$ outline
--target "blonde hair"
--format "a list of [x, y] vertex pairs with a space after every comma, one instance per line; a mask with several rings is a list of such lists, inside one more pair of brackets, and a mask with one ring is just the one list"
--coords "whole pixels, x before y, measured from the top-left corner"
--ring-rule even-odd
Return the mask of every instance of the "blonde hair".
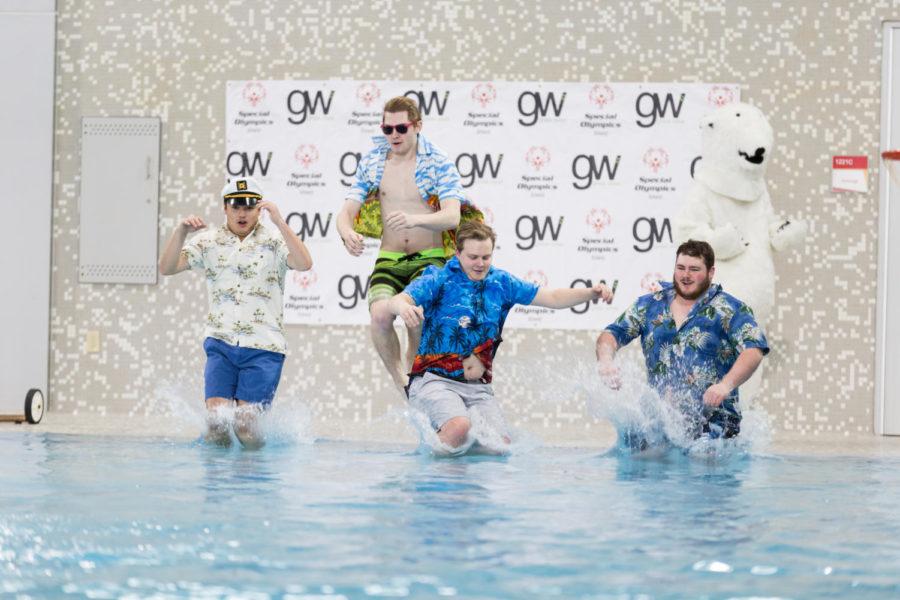
[[482, 241], [490, 240], [494, 247], [496, 240], [496, 233], [490, 226], [478, 221], [467, 221], [460, 226], [456, 233], [456, 243], [458, 252], [462, 251], [465, 241], [471, 239]]
[[418, 105], [415, 100], [405, 96], [400, 96], [389, 99], [385, 104], [383, 113], [394, 112], [406, 112], [410, 121], [414, 124], [421, 122], [421, 114]]

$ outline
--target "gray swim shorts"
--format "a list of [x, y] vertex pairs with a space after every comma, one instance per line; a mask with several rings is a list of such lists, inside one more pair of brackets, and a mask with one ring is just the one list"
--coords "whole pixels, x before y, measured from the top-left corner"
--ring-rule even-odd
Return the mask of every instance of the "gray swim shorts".
[[427, 372], [414, 378], [409, 389], [409, 402], [413, 408], [426, 414], [435, 430], [439, 430], [446, 422], [455, 417], [471, 418], [468, 408], [475, 408], [491, 427], [499, 434], [505, 436], [509, 435], [507, 426], [490, 384], [461, 382]]

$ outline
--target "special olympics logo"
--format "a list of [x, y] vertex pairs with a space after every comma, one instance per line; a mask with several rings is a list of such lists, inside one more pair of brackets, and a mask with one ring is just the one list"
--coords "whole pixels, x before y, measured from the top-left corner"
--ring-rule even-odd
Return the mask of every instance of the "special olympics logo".
[[308, 168], [319, 159], [319, 151], [315, 145], [308, 144], [304, 144], [299, 146], [295, 152], [295, 158], [300, 165], [304, 168]]
[[295, 284], [296, 285], [303, 290], [307, 290], [318, 282], [318, 277], [314, 270], [308, 270], [306, 271], [292, 271], [292, 279]]
[[586, 219], [587, 224], [597, 233], [601, 233], [612, 221], [611, 217], [607, 210], [594, 208], [587, 214]]
[[654, 173], [658, 173], [660, 169], [669, 164], [669, 156], [667, 151], [661, 148], [650, 148], [645, 153], [643, 157], [643, 161]]
[[476, 102], [483, 108], [485, 108], [495, 100], [497, 96], [496, 87], [491, 83], [478, 83], [473, 89], [471, 95], [472, 99]]
[[541, 270], [532, 270], [528, 271], [524, 278], [527, 281], [535, 284], [541, 287], [545, 287], [548, 285], [549, 281], [545, 273]]
[[658, 273], [647, 273], [641, 280], [641, 289], [649, 293], [654, 293], [659, 291], [662, 289], [659, 282], [662, 278], [662, 275]]
[[380, 89], [373, 83], [364, 83], [358, 86], [356, 94], [357, 98], [367, 107], [371, 107], [372, 103], [376, 101], [381, 95]]
[[550, 162], [551, 158], [549, 150], [543, 146], [533, 146], [526, 152], [525, 159], [531, 166], [534, 170], [539, 171]]
[[734, 92], [729, 88], [721, 86], [713, 86], [708, 95], [708, 100], [709, 104], [718, 107], [734, 102]]
[[250, 104], [250, 106], [255, 108], [266, 96], [266, 89], [260, 82], [248, 82], [244, 87], [242, 94], [245, 101]]
[[600, 109], [615, 99], [615, 95], [612, 89], [609, 85], [601, 84], [596, 84], [591, 89], [589, 93], [589, 101], [594, 104]]

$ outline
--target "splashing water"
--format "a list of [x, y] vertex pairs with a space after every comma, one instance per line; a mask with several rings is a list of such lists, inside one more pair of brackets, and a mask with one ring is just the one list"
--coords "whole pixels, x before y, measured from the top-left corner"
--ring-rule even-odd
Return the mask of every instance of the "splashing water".
[[611, 453], [628, 454], [656, 449], [663, 452], [674, 448], [691, 456], [725, 459], [735, 456], [763, 453], [771, 440], [771, 429], [768, 414], [759, 405], [743, 408], [740, 436], [728, 439], [697, 435], [697, 423], [702, 414], [685, 403], [674, 402], [663, 397], [647, 383], [643, 363], [616, 358], [621, 374], [621, 387], [617, 390], [610, 389], [601, 379], [595, 362], [574, 364], [563, 373], [545, 370], [542, 377], [549, 384], [547, 394], [562, 399], [584, 395], [588, 412], [595, 418], [607, 420], [616, 428], [618, 440]]
[[471, 425], [467, 440], [461, 447], [453, 447], [442, 442], [426, 414], [409, 406], [404, 414], [409, 423], [417, 430], [420, 440], [418, 452], [438, 457], [456, 457], [464, 455], [486, 455], [503, 456], [528, 453], [541, 446], [540, 439], [513, 428], [509, 428], [508, 442], [503, 431], [490, 421], [476, 405], [467, 409]]
[[[307, 406], [299, 400], [276, 398], [269, 409], [257, 414], [257, 427], [268, 445], [283, 446], [313, 443], [315, 439], [312, 430], [312, 416]], [[154, 401], [151, 406], [152, 414], [170, 420], [172, 432], [197, 432], [200, 436], [198, 442], [203, 443], [203, 435], [206, 431], [208, 414], [203, 402], [193, 391], [187, 391], [174, 384], [167, 383], [157, 386], [154, 395]], [[229, 431], [233, 430], [237, 408], [228, 406], [217, 408], [216, 417], [223, 421]], [[233, 446], [240, 446], [231, 431]]]

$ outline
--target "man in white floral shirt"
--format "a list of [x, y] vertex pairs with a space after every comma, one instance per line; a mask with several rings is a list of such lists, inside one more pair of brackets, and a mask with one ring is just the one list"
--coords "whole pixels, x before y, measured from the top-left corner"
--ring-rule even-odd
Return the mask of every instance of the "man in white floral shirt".
[[[755, 320], [749, 306], [722, 290], [721, 285], [711, 283], [715, 272], [713, 250], [707, 242], [690, 240], [678, 247], [673, 282], [659, 282], [660, 288], [657, 292], [642, 296], [599, 336], [597, 343], [597, 356], [603, 381], [614, 390], [621, 386], [620, 373], [613, 359], [618, 348], [640, 336], [650, 383], [664, 397], [676, 402], [685, 414], [694, 436], [731, 438], [740, 432], [741, 413], [738, 403], [738, 387], [751, 376], [769, 350], [765, 336]], [[645, 443], [637, 439], [638, 448]], [[630, 446], [636, 440], [625, 440]]]
[[[206, 277], [209, 303], [204, 344], [207, 360], [205, 371], [205, 393], [208, 416], [207, 441], [228, 446], [231, 440], [225, 408], [236, 407], [233, 431], [245, 447], [259, 447], [265, 442], [256, 425], [256, 414], [271, 403], [279, 382], [286, 349], [283, 325], [283, 306], [282, 299], [287, 269], [308, 270], [312, 265], [312, 259], [305, 245], [290, 229], [274, 203], [264, 200], [261, 188], [252, 178], [230, 181], [222, 191], [226, 221], [222, 226], [196, 235], [185, 245], [187, 234], [207, 228], [199, 216], [189, 215], [176, 228], [165, 248], [159, 263], [160, 274], [173, 275], [188, 269], [202, 270]], [[276, 234], [259, 222], [260, 210], [266, 210], [280, 235]]]

